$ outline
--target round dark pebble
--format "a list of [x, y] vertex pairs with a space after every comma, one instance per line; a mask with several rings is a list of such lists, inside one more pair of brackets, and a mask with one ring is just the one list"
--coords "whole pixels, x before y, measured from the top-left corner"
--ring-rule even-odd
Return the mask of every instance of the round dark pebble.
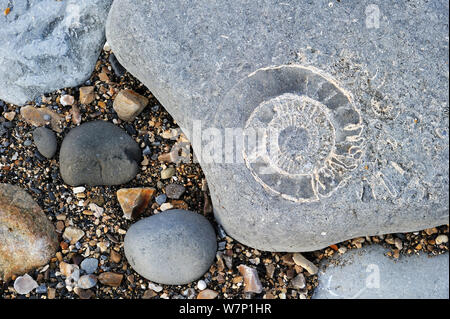
[[33, 132], [33, 139], [36, 146], [40, 154], [44, 156], [49, 159], [53, 157], [56, 152], [57, 148], [57, 141], [54, 132], [44, 127], [37, 127]]

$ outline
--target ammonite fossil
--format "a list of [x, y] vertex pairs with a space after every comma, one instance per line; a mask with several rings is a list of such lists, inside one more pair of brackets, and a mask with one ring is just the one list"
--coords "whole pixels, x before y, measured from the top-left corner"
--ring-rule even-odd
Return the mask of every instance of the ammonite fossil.
[[234, 113], [229, 117], [235, 119], [235, 124], [242, 125], [246, 136], [258, 135], [256, 142], [245, 144], [242, 155], [248, 168], [255, 179], [267, 190], [294, 202], [312, 202], [331, 195], [348, 177], [350, 171], [356, 168], [362, 153], [361, 146], [362, 119], [350, 94], [338, 85], [336, 81], [314, 68], [295, 65], [282, 66], [259, 69], [237, 84], [226, 98], [224, 104], [224, 111]]

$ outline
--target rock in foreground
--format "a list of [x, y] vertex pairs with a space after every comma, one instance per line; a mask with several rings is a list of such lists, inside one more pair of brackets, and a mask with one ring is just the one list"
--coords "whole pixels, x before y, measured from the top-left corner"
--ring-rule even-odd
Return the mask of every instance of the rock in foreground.
[[54, 228], [41, 209], [31, 196], [19, 187], [8, 184], [0, 184], [0, 278], [9, 278], [13, 275], [20, 275], [34, 268], [45, 265], [56, 252], [58, 245], [58, 238]]
[[90, 186], [101, 185], [118, 185], [126, 183], [135, 177], [138, 171], [141, 154], [139, 147], [135, 141], [123, 130], [111, 123], [102, 121], [93, 121], [81, 125], [71, 130], [64, 139], [61, 146], [59, 158], [61, 176], [66, 183], [72, 186], [76, 186], [85, 184]]
[[2, 41], [0, 53], [0, 98], [10, 103], [22, 105], [38, 96], [61, 88], [77, 86], [89, 78], [93, 70], [104, 41], [104, 25], [112, 0], [71, 0], [65, 1], [43, 0], [26, 1], [18, 0], [0, 0], [0, 7], [2, 11], [7, 8], [11, 8], [9, 14], [0, 14], [0, 37]]
[[320, 299], [427, 299], [449, 299], [449, 253], [431, 257], [426, 254], [406, 256], [401, 256], [399, 260], [394, 260], [385, 256], [385, 249], [377, 245], [372, 245], [364, 248], [349, 251], [343, 255], [334, 257], [331, 261], [326, 261], [321, 265], [319, 273], [319, 285], [316, 289], [313, 298]]
[[162, 284], [179, 285], [189, 283], [201, 277], [209, 268], [214, 260], [217, 248], [215, 231], [207, 219], [197, 213], [181, 210], [169, 210], [141, 220], [131, 226], [125, 237], [124, 246], [126, 258], [134, 270], [147, 279]]
[[[269, 0], [253, 1], [226, 1], [156, 0], [150, 5], [140, 1], [116, 0], [111, 7], [106, 28], [107, 40], [120, 63], [146, 86], [172, 116], [190, 140], [207, 179], [216, 219], [230, 236], [242, 243], [261, 250], [297, 252], [316, 250], [347, 239], [376, 234], [414, 231], [448, 223], [449, 199], [449, 167], [448, 70], [444, 67], [448, 61], [448, 1], [400, 1], [389, 3], [366, 0], [352, 3], [333, 1], [330, 6], [322, 1]], [[239, 148], [236, 142], [248, 136], [247, 142]]]

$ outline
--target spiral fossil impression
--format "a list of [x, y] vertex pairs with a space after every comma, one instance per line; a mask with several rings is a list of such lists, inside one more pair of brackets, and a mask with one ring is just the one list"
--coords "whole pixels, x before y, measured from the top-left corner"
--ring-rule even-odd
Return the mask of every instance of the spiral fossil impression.
[[362, 154], [361, 143], [362, 122], [359, 112], [356, 108], [350, 94], [338, 86], [337, 82], [313, 68], [293, 65], [259, 69], [239, 83], [240, 92], [239, 97], [232, 101], [240, 106], [245, 134], [250, 131], [264, 131], [263, 137], [259, 136], [256, 143], [246, 145], [243, 150], [244, 160], [253, 177], [267, 190], [294, 202], [312, 202], [331, 195], [349, 176], [349, 171], [355, 169]]

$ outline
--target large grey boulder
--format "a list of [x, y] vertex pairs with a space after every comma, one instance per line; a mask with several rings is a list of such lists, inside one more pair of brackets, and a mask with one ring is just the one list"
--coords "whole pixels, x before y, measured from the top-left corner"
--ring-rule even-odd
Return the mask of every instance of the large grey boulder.
[[[109, 8], [113, 0], [68, 0], [64, 1], [46, 0], [0, 0], [0, 7], [2, 11], [0, 15], [0, 36], [1, 40], [0, 49], [0, 99], [18, 105], [22, 105], [40, 95], [62, 88], [80, 85], [90, 77], [104, 42], [104, 27]], [[6, 8], [11, 8], [8, 15], [2, 13]]]
[[199, 214], [189, 211], [175, 209], [162, 212], [139, 221], [131, 226], [127, 232], [124, 242], [124, 247], [126, 258], [134, 270], [144, 277], [152, 281], [163, 284], [177, 285], [186, 284], [199, 278], [208, 270], [214, 260], [217, 248], [215, 231], [206, 218]]
[[[355, 3], [322, 1], [190, 1], [185, 0], [141, 2], [116, 0], [111, 8], [106, 27], [107, 40], [120, 63], [147, 86], [174, 118], [190, 140], [207, 178], [217, 220], [232, 237], [245, 244], [262, 250], [279, 251], [311, 251], [354, 237], [387, 233], [412, 231], [448, 223], [449, 200], [448, 77], [448, 1], [441, 0], [425, 3], [421, 1], [359, 1]], [[241, 142], [243, 136], [257, 135], [257, 143], [250, 139], [241, 149], [233, 144], [231, 133]]]
[[341, 256], [336, 256], [320, 264], [319, 279], [319, 284], [314, 293], [313, 298], [318, 299], [449, 299], [449, 253], [431, 257], [426, 254], [407, 256], [400, 256], [399, 261], [385, 256], [386, 250], [378, 245], [372, 245], [363, 248], [350, 251]]
[[63, 140], [59, 155], [61, 176], [66, 184], [73, 186], [84, 185], [84, 184], [92, 186], [99, 185], [118, 185], [126, 183], [135, 177], [139, 170], [139, 164], [141, 160], [141, 152], [137, 143], [123, 130], [111, 123], [103, 121], [91, 121], [83, 124], [72, 129]]

